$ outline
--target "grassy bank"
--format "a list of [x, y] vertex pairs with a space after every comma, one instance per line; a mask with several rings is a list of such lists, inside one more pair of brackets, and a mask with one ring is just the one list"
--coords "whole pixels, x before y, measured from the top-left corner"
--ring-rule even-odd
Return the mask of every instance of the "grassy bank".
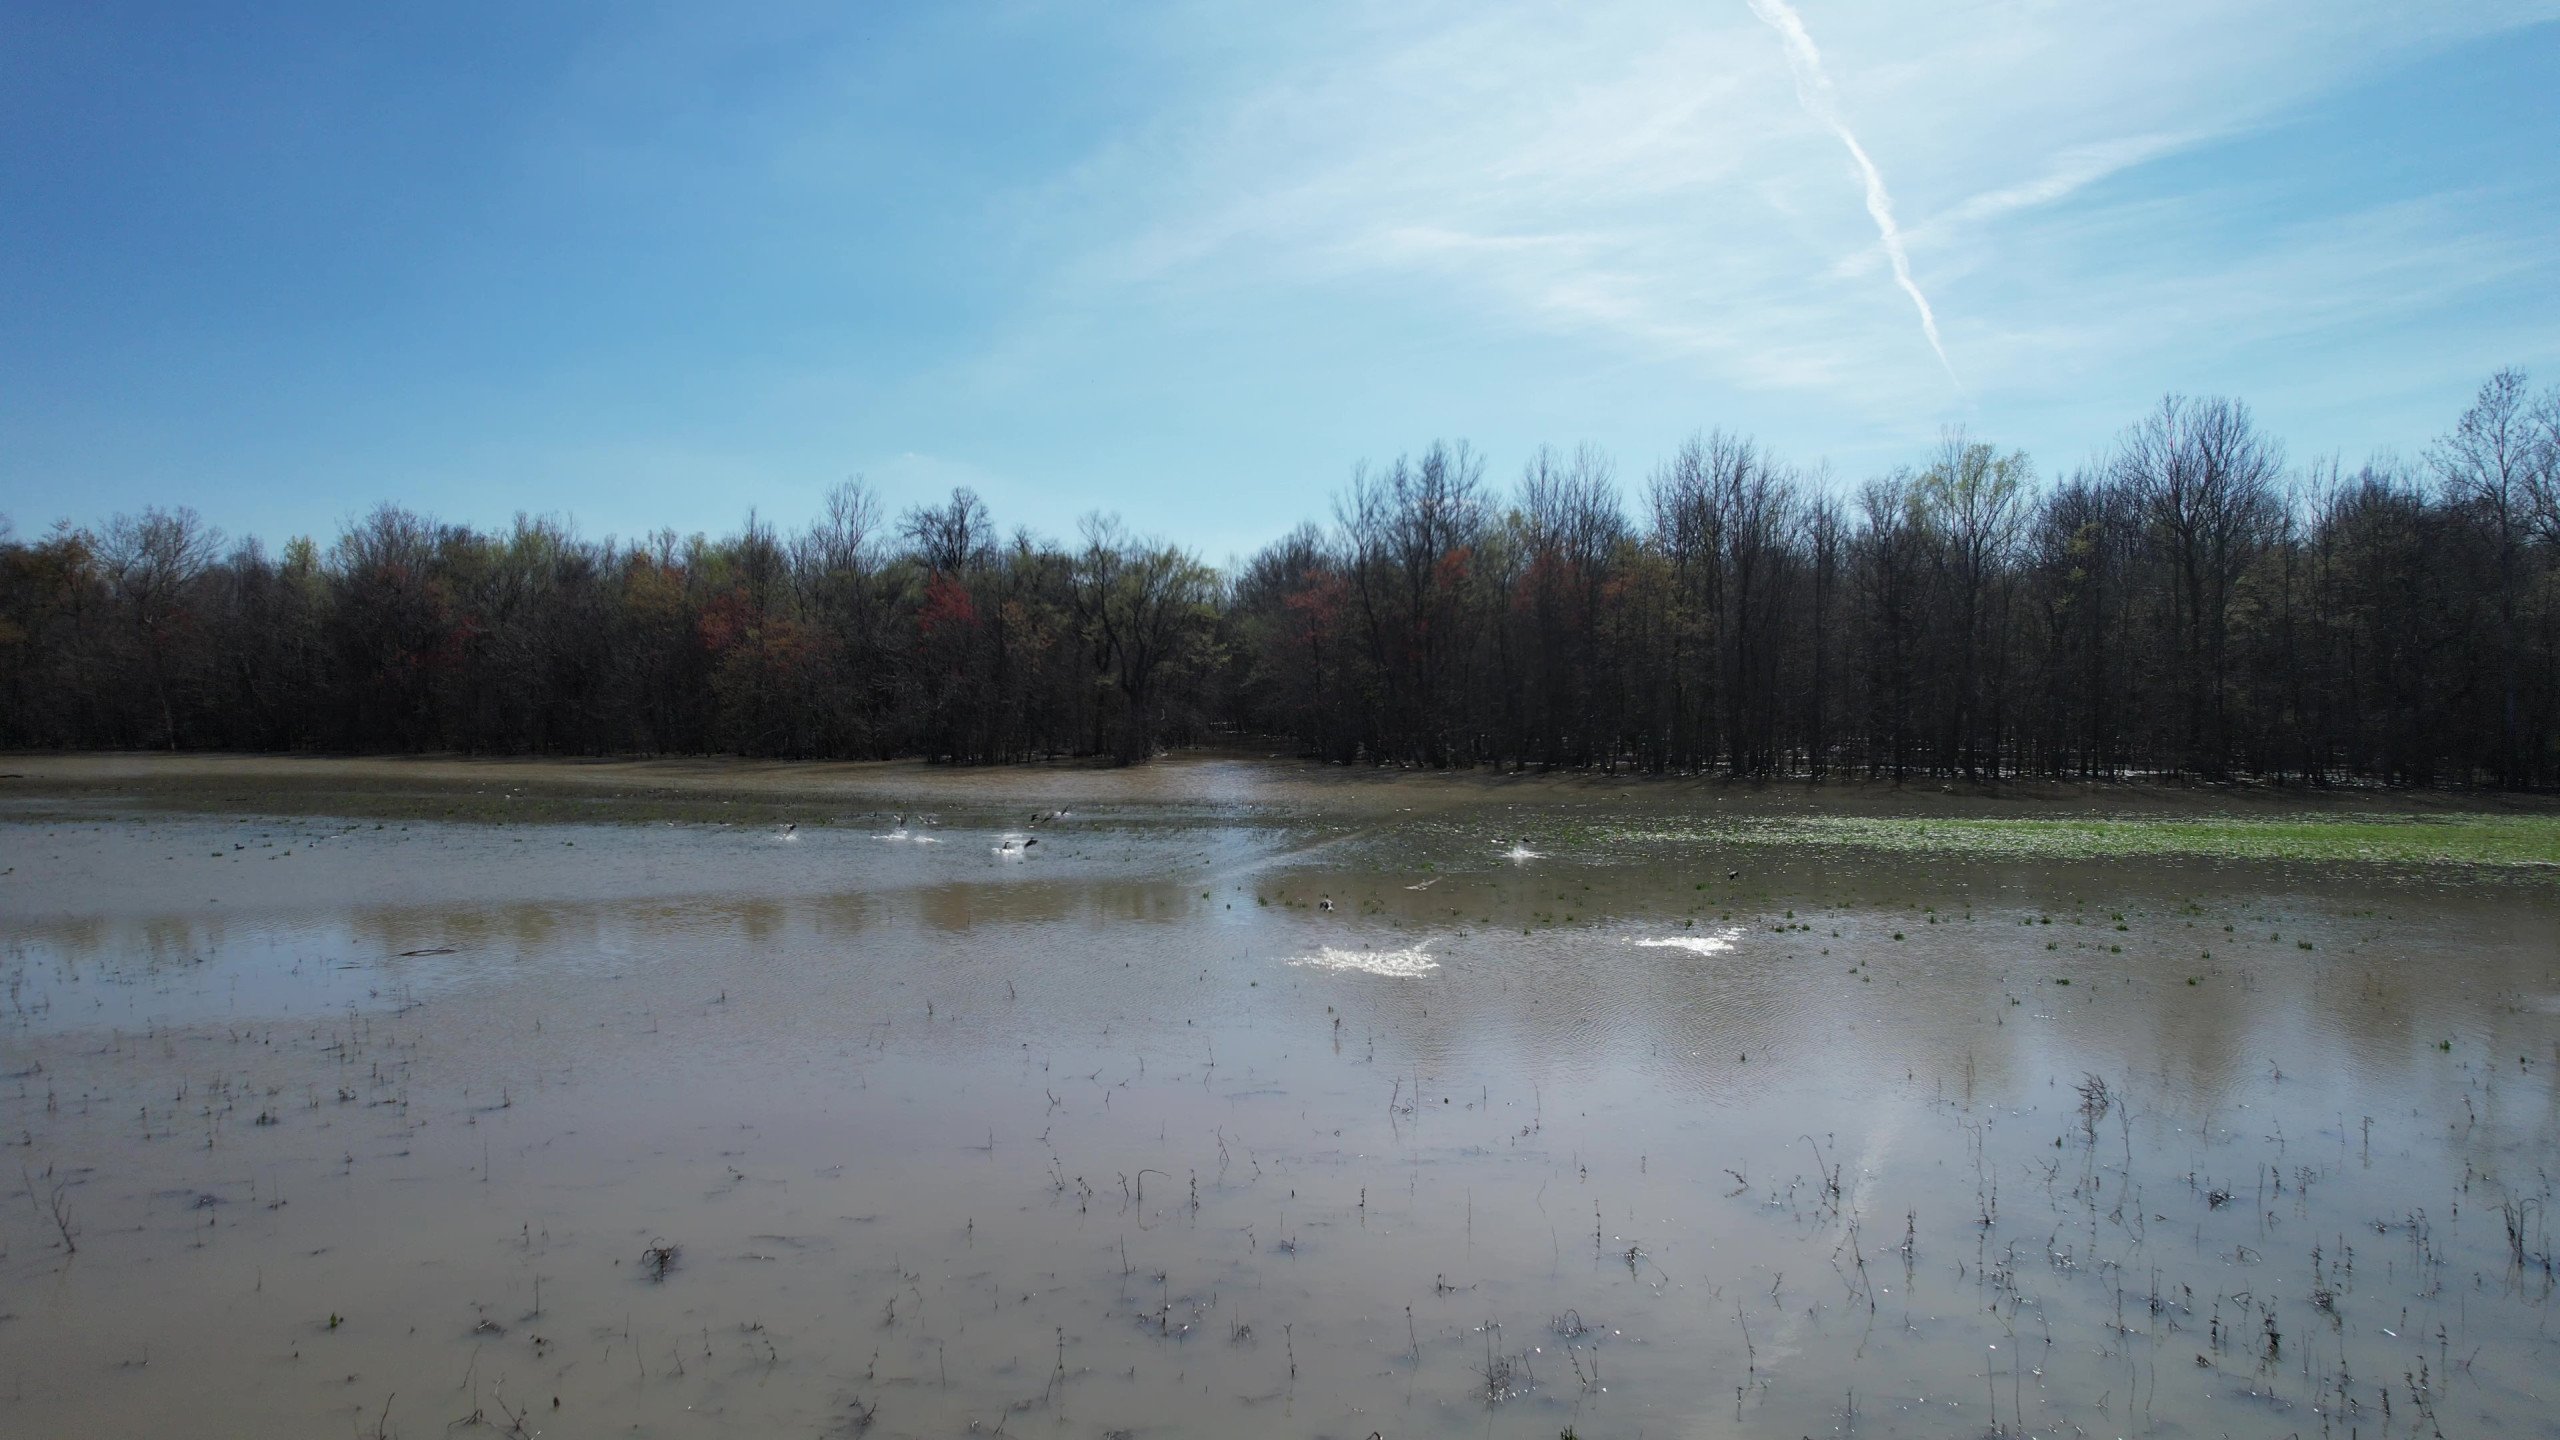
[[1826, 846], [1898, 853], [2029, 860], [2090, 860], [2123, 857], [2175, 857], [2338, 864], [2441, 865], [2560, 870], [2560, 816], [2541, 814], [2440, 813], [2420, 814], [2365, 813], [2280, 816], [2217, 815], [2182, 818], [2138, 815], [2104, 818], [1911, 818], [1839, 815], [1737, 820], [1708, 827], [1624, 831], [1627, 839], [1723, 840], [1729, 843]]

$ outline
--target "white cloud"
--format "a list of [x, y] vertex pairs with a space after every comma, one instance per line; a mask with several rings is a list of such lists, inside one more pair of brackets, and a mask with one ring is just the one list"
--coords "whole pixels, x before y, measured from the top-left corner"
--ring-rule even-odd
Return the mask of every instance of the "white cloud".
[[[1950, 402], [1928, 345], [1875, 299], [1878, 226], [1840, 175], [1839, 142], [1799, 111], [1786, 58], [1744, 3], [1622, 3], [1429, 8], [1379, 20], [1292, 9], [1285, 38], [1217, 34], [1220, 63], [1169, 99], [1156, 123], [1122, 137], [1043, 194], [1041, 216], [1072, 241], [1058, 293], [1201, 310], [1247, 295], [1431, 297], [1488, 325], [1542, 328], [1737, 388], [1832, 391], [1854, 412], [1932, 427]], [[2436, 8], [2285, 0], [2177, 0], [2138, 8], [2007, 0], [1957, 9], [1870, 1], [1812, 8], [1840, 133], [1894, 183], [1907, 251], [1926, 266], [1956, 348], [1979, 383], [2032, 383], [2040, 346], [2081, 359], [2117, 326], [2066, 280], [2129, 293], [2263, 289], [2254, 311], [2293, 326], [2330, 306], [2260, 247], [2181, 257], [2176, 276], [2148, 258], [2137, 212], [2074, 228], [2105, 180], [2270, 122], [2421, 52], [2560, 11], [2552, 2]]]

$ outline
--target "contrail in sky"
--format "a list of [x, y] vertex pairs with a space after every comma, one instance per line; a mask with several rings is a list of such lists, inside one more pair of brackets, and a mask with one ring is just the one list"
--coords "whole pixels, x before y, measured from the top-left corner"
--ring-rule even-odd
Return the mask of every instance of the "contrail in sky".
[[1840, 113], [1818, 52], [1797, 11], [1785, 0], [1749, 0], [1752, 11], [1783, 39], [1802, 107], [1832, 130], [1848, 150], [1864, 179], [1865, 205], [1878, 230], [1896, 282], [1915, 304], [1926, 338], [1952, 380], [1956, 377], [1942, 344], [1931, 304], [1914, 280], [1887, 189], [1879, 171]]

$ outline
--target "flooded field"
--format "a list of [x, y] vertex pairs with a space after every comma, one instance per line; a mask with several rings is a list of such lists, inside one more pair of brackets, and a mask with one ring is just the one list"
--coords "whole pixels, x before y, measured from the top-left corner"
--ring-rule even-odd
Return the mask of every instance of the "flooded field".
[[0, 795], [0, 1434], [1061, 1436], [2542, 1435], [2560, 1434], [2550, 1202], [2560, 1157], [2560, 827], [2547, 815], [2255, 802], [2237, 816], [1907, 802], [1681, 790], [1334, 783], [1248, 761], [1189, 761], [1123, 774], [1025, 771], [650, 793], [493, 767], [393, 773], [332, 814], [327, 779], [247, 766], [158, 792], [101, 782]]

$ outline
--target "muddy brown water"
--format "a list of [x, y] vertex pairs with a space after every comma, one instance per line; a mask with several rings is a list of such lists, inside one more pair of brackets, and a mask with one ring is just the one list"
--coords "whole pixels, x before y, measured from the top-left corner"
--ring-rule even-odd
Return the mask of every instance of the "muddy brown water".
[[[1237, 768], [1173, 799], [1092, 782], [1013, 854], [1029, 808], [974, 780], [924, 824], [825, 805], [795, 829], [701, 821], [515, 824], [143, 813], [75, 801], [0, 827], [0, 1434], [1101, 1436], [2381, 1435], [2558, 1434], [2549, 1203], [2560, 1152], [2560, 896], [2547, 878], [2167, 861], [2043, 864], [1662, 840], [1541, 840], [1534, 807], [1330, 807]], [[1607, 833], [1595, 800], [1570, 833]]]

